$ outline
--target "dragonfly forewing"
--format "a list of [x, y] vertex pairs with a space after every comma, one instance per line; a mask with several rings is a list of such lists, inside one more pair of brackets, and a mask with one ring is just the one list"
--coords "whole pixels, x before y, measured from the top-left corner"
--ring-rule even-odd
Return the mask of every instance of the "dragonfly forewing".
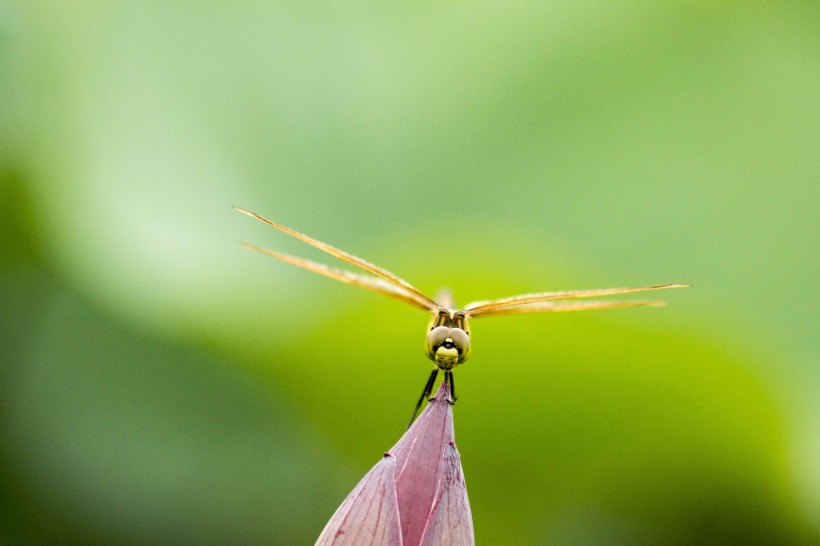
[[[432, 299], [403, 279], [383, 268], [342, 250], [254, 213], [234, 205], [235, 210], [257, 219], [299, 240], [365, 271], [403, 291], [407, 292], [408, 298], [414, 300], [416, 306], [429, 311], [436, 311], [440, 306]], [[327, 275], [309, 267], [304, 267], [310, 270], [338, 280], [347, 281], [331, 275]], [[257, 247], [248, 244], [248, 248], [259, 251]], [[371, 289], [366, 286], [359, 284], [359, 286]], [[269, 255], [273, 255], [268, 252], [262, 252]]]
[[290, 264], [341, 282], [364, 288], [389, 297], [394, 298], [424, 310], [429, 310], [427, 304], [418, 300], [412, 295], [377, 277], [371, 277], [332, 267], [317, 262], [281, 253], [246, 243], [241, 243], [242, 247], [277, 259]]
[[640, 306], [662, 307], [668, 303], [661, 300], [633, 300], [629, 301], [595, 301], [573, 302], [542, 302], [519, 306], [494, 308], [469, 312], [470, 318], [479, 318], [532, 313], [579, 311], [602, 309], [610, 309]]
[[632, 288], [616, 288], [547, 292], [524, 294], [501, 299], [475, 302], [469, 304], [463, 309], [473, 316], [483, 314], [492, 309], [498, 309], [510, 307], [515, 307], [544, 302], [623, 294], [674, 288], [689, 287], [685, 284], [666, 284]]

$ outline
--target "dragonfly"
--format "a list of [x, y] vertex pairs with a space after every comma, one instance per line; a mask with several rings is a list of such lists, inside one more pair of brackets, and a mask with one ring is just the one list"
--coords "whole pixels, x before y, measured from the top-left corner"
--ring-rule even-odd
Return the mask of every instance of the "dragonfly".
[[388, 270], [342, 250], [235, 205], [235, 209], [357, 268], [366, 274], [344, 270], [306, 259], [278, 252], [247, 243], [241, 243], [242, 247], [341, 282], [360, 287], [395, 299], [430, 313], [431, 317], [426, 332], [425, 353], [433, 363], [433, 368], [413, 412], [410, 422], [412, 424], [425, 399], [429, 399], [440, 371], [444, 374], [444, 383], [448, 384], [453, 404], [456, 399], [453, 370], [468, 359], [471, 353], [470, 320], [489, 317], [533, 313], [577, 311], [645, 306], [663, 307], [667, 303], [662, 300], [591, 300], [585, 299], [607, 296], [688, 287], [688, 284], [665, 284], [639, 287], [575, 290], [529, 293], [498, 299], [472, 302], [461, 308], [457, 308], [451, 293], [446, 289], [439, 292], [433, 300], [405, 280]]

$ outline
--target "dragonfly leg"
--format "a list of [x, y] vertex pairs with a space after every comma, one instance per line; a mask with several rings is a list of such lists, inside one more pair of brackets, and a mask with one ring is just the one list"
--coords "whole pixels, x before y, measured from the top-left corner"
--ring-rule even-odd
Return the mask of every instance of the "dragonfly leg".
[[454, 372], [451, 371], [447, 372], [449, 374], [449, 378], [450, 392], [453, 404], [457, 401], [457, 396], [455, 390], [454, 378], [453, 373]]
[[440, 370], [436, 367], [432, 372], [417, 403], [407, 428], [409, 429], [416, 417], [421, 406], [425, 399], [429, 397], [432, 391], [434, 383]]

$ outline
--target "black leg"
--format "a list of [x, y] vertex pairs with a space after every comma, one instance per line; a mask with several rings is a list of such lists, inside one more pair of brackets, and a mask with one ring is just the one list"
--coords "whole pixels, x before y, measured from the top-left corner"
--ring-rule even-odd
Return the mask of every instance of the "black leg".
[[439, 373], [439, 369], [435, 368], [428, 379], [424, 389], [417, 403], [407, 428], [409, 429], [415, 419], [422, 404], [425, 399], [430, 395], [435, 381]]
[[454, 378], [453, 373], [451, 370], [449, 373], [450, 378], [449, 379], [451, 397], [454, 405], [457, 399], [457, 396], [455, 390]]

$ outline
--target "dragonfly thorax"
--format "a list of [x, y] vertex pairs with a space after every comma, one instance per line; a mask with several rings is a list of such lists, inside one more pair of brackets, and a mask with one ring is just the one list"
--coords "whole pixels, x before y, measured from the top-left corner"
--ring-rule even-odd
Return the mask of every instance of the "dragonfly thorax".
[[455, 312], [441, 308], [431, 322], [427, 335], [425, 346], [425, 351], [428, 357], [435, 363], [437, 368], [444, 370], [451, 370], [456, 366], [464, 362], [469, 358], [471, 347], [469, 329], [466, 314], [460, 310]]

